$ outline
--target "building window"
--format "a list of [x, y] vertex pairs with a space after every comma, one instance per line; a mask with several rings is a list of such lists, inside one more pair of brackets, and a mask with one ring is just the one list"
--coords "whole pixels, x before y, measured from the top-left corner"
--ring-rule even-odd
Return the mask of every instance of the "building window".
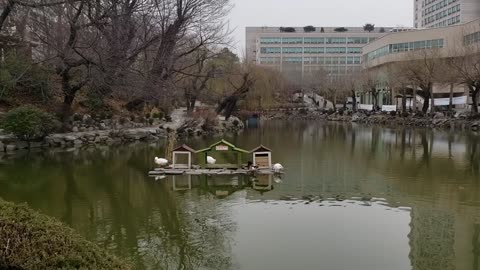
[[351, 48], [347, 48], [347, 53], [352, 54], [361, 54], [362, 52], [362, 48], [357, 47], [353, 47]]
[[287, 54], [302, 54], [303, 52], [303, 48], [301, 47], [283, 47], [282, 49], [282, 53]]
[[347, 38], [347, 43], [350, 44], [367, 44], [369, 39], [368, 37], [353, 37], [351, 38]]
[[342, 53], [345, 54], [347, 50], [345, 47], [327, 47], [326, 49], [326, 53], [333, 54], [338, 54]]
[[306, 38], [308, 37], [304, 38], [304, 43], [307, 44], [323, 44], [325, 43], [325, 39], [323, 38]]
[[326, 43], [329, 44], [346, 44], [346, 38], [326, 38]]
[[283, 62], [292, 63], [301, 63], [303, 62], [303, 58], [301, 57], [284, 57], [283, 60]]
[[287, 38], [282, 38], [282, 44], [303, 44], [303, 38], [295, 37], [291, 37]]
[[323, 47], [305, 47], [304, 49], [304, 53], [307, 54], [324, 54], [325, 52], [325, 48]]
[[260, 53], [263, 54], [280, 54], [281, 52], [281, 48], [279, 47], [261, 47], [260, 49]]
[[429, 40], [412, 42], [406, 43], [402, 43], [390, 44], [386, 46], [369, 53], [368, 53], [366, 58], [368, 61], [390, 54], [410, 51], [417, 50], [427, 49], [442, 48], [444, 47], [444, 39], [437, 39], [435, 40]]
[[464, 44], [466, 45], [470, 45], [475, 43], [479, 43], [480, 41], [480, 32], [476, 32], [465, 36], [464, 39]]
[[260, 64], [276, 64], [280, 63], [280, 58], [278, 57], [260, 57]]
[[262, 37], [260, 40], [260, 44], [280, 44], [282, 43], [282, 39], [281, 38], [271, 37]]

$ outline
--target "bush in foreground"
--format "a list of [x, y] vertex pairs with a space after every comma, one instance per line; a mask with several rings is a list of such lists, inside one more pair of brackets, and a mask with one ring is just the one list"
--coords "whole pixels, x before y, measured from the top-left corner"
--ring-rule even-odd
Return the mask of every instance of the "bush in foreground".
[[33, 106], [27, 105], [19, 107], [8, 112], [0, 124], [0, 126], [8, 132], [12, 133], [23, 140], [30, 141], [43, 138], [49, 134], [55, 131], [60, 127], [60, 123], [54, 116]]
[[115, 257], [107, 253], [94, 244], [84, 239], [72, 230], [54, 219], [38, 213], [32, 210], [25, 205], [16, 205], [12, 203], [6, 202], [0, 199], [0, 269], [131, 269], [129, 265]]

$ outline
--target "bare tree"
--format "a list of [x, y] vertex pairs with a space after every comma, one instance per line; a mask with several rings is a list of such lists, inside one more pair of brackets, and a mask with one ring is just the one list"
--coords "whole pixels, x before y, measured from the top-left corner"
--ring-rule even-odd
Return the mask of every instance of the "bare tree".
[[471, 94], [472, 100], [472, 112], [477, 113], [479, 112], [478, 107], [479, 96], [480, 90], [480, 45], [468, 45], [464, 47], [457, 47], [456, 57], [451, 58], [446, 61], [453, 72], [453, 75], [459, 79], [459, 83], [465, 84], [469, 89]]
[[331, 100], [333, 104], [333, 110], [336, 111], [336, 106], [338, 98], [344, 98], [345, 96], [345, 82], [343, 77], [339, 76], [329, 75], [326, 79], [324, 88], [325, 90], [325, 97], [326, 95], [325, 103], [327, 99], [331, 99]]
[[[408, 53], [406, 58], [401, 62], [397, 63], [399, 69], [402, 70], [402, 77], [413, 85], [413, 88], [419, 87], [420, 93], [424, 99], [422, 110], [423, 113], [427, 113], [431, 103], [431, 111], [434, 112], [433, 86], [440, 74], [441, 68], [440, 68], [442, 60], [437, 49], [424, 49], [422, 50], [412, 51]], [[416, 98], [414, 93], [414, 99]]]
[[373, 100], [373, 110], [376, 111], [379, 109], [378, 94], [377, 88], [380, 82], [379, 74], [377, 71], [371, 70], [365, 70], [360, 74], [362, 82], [362, 88], [366, 91], [370, 92], [372, 96]]
[[345, 86], [344, 91], [346, 91], [347, 95], [351, 97], [352, 101], [352, 111], [355, 112], [357, 111], [357, 91], [361, 85], [361, 74], [359, 73], [354, 73], [345, 77], [343, 82]]
[[207, 88], [209, 80], [211, 80], [215, 75], [216, 70], [215, 63], [212, 61], [214, 57], [207, 49], [197, 51], [190, 56], [191, 61], [186, 61], [187, 67], [177, 71], [179, 79], [179, 87], [183, 89], [183, 93], [188, 113], [193, 112], [196, 103], [203, 91]]
[[[96, 48], [99, 38], [98, 32], [95, 31], [94, 25], [106, 23], [107, 19], [107, 14], [106, 9], [100, 11], [95, 3], [87, 0], [66, 0], [63, 4], [49, 8], [48, 18], [39, 17], [37, 21], [32, 22], [41, 25], [36, 33], [38, 39], [53, 53], [50, 55], [45, 55], [46, 62], [51, 64], [54, 68], [61, 81], [61, 87], [64, 97], [62, 107], [60, 111], [64, 125], [71, 113], [72, 105], [78, 92], [89, 82], [93, 71], [100, 72], [99, 65], [99, 59]], [[50, 31], [53, 27], [56, 31]]]
[[[172, 78], [175, 63], [181, 59], [206, 46], [222, 43], [226, 35], [224, 18], [230, 9], [230, 4], [229, 0], [154, 0], [156, 9], [156, 13], [158, 18], [160, 41], [154, 52], [152, 59], [143, 88], [144, 94], [144, 98], [148, 97], [156, 99], [163, 97], [165, 105], [165, 98], [168, 98], [166, 88], [168, 84], [168, 80]], [[192, 47], [192, 40], [196, 43]]]

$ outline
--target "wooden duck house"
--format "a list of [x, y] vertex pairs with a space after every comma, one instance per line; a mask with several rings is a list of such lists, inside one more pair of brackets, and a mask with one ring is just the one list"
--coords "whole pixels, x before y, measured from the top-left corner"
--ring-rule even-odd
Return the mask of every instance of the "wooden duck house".
[[[246, 154], [250, 153], [250, 152], [240, 148], [222, 139], [222, 140], [211, 145], [210, 147], [197, 151], [197, 154], [201, 167], [208, 169], [224, 168], [225, 169], [237, 169], [242, 167], [242, 154]], [[207, 159], [209, 155], [214, 153], [229, 154], [235, 156], [236, 164], [208, 164]]]
[[259, 168], [271, 168], [272, 166], [272, 154], [271, 156], [272, 151], [268, 148], [262, 145], [259, 146], [251, 151], [253, 160], [253, 165], [258, 167]]
[[[172, 155], [172, 168], [175, 169], [191, 169], [192, 167], [192, 155], [196, 153], [196, 151], [188, 146], [184, 144], [183, 145], [178, 147], [173, 150]], [[183, 155], [187, 155], [187, 164], [182, 164], [178, 162], [178, 157]]]

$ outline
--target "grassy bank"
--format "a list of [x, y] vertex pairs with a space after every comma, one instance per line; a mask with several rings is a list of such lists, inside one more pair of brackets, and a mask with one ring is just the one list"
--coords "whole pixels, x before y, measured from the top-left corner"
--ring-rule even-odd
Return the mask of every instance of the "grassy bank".
[[132, 269], [128, 264], [109, 254], [94, 244], [84, 239], [70, 228], [54, 219], [38, 213], [29, 208], [25, 205], [16, 205], [0, 199], [0, 269], [120, 269]]

